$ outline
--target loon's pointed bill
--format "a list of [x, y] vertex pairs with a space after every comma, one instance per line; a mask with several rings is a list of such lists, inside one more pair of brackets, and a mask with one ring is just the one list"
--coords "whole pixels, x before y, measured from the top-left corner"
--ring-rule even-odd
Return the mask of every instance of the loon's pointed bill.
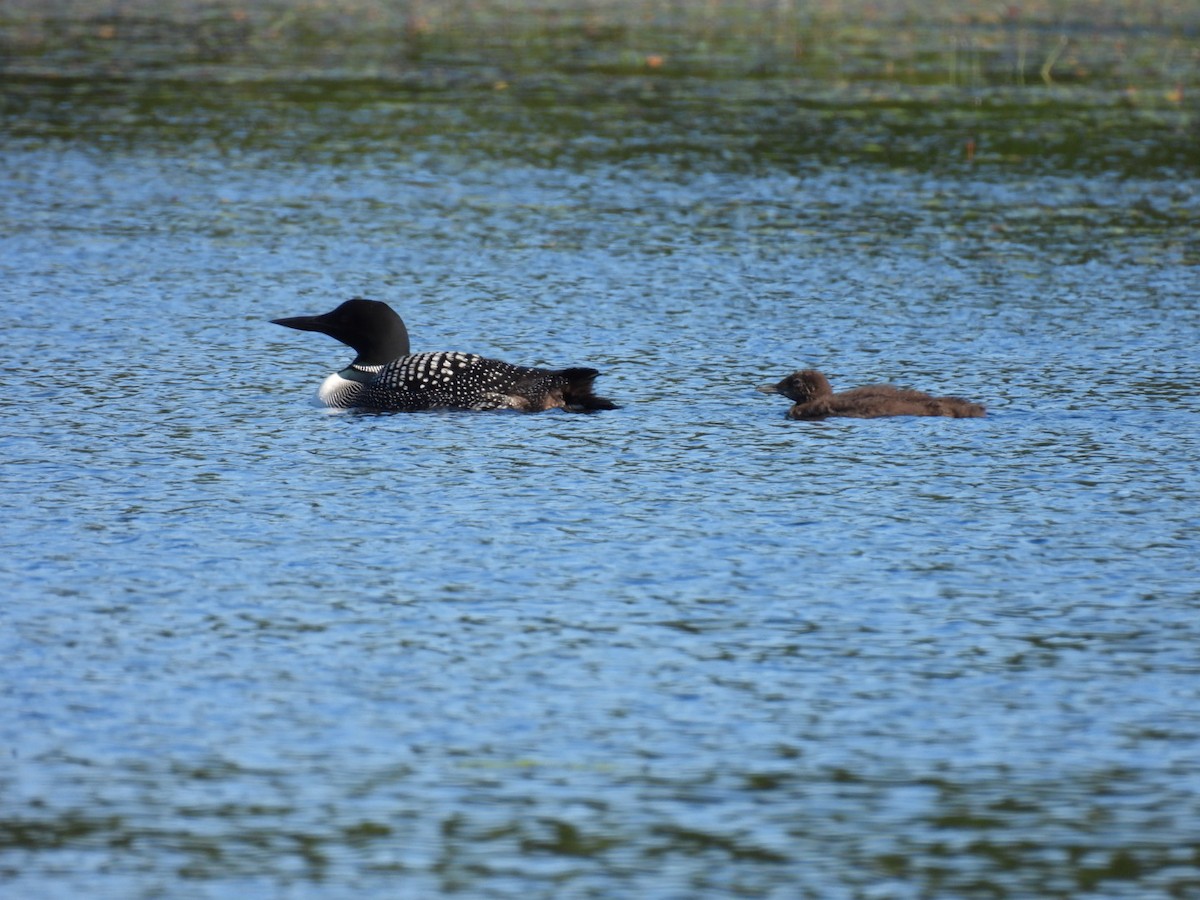
[[439, 408], [480, 410], [508, 408], [529, 411], [561, 408], [579, 412], [616, 408], [614, 403], [593, 393], [592, 381], [600, 374], [593, 368], [576, 367], [554, 370], [520, 366], [471, 354], [453, 352], [411, 353], [404, 321], [386, 303], [354, 297], [326, 314], [278, 318], [270, 322], [298, 330], [324, 333], [351, 347], [358, 354], [346, 368], [327, 377], [318, 391], [318, 399], [329, 407], [413, 411]]
[[274, 319], [270, 320], [271, 323], [303, 331], [323, 331], [322, 316], [296, 316]]

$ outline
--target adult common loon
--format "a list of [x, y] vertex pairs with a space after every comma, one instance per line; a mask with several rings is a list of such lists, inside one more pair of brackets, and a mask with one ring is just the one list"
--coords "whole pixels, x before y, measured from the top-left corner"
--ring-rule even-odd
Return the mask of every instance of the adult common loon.
[[757, 387], [760, 392], [782, 394], [795, 402], [786, 415], [789, 419], [810, 420], [831, 417], [869, 418], [899, 416], [981, 417], [985, 415], [985, 407], [957, 397], [935, 397], [919, 391], [899, 388], [887, 384], [866, 386], [835, 394], [826, 376], [817, 370], [796, 371], [777, 383]]
[[592, 382], [600, 373], [590, 368], [545, 369], [520, 366], [467, 353], [445, 352], [411, 353], [407, 330], [401, 317], [384, 302], [354, 297], [324, 315], [279, 318], [270, 321], [290, 328], [325, 333], [355, 350], [357, 355], [347, 367], [327, 377], [318, 390], [318, 399], [328, 407], [404, 411], [418, 411], [438, 408], [484, 410], [509, 408], [529, 412], [558, 408], [581, 412], [617, 408], [610, 400], [594, 395]]

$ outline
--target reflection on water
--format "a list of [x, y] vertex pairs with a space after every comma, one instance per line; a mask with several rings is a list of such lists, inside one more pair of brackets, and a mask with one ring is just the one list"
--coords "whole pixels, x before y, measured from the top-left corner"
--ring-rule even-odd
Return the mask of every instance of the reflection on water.
[[199, 142], [223, 153], [281, 152], [354, 166], [366, 155], [466, 155], [549, 164], [635, 161], [663, 172], [830, 164], [1016, 170], [1032, 168], [1131, 174], [1151, 169], [1193, 174], [1200, 159], [1194, 91], [1200, 61], [1193, 50], [1200, 14], [1181, 5], [1169, 15], [1116, 3], [963, 8], [922, 13], [894, 0], [848, 5], [710, 3], [593, 5], [383, 4], [378, 2], [267, 4], [126, 4], [126, 15], [65, 13], [51, 6], [18, 0], [0, 33], [9, 52], [5, 61], [6, 130], [16, 136], [101, 141], [108, 146], [146, 141]]
[[[874, 3], [851, 21], [781, 3], [753, 16], [720, 4], [503, 14], [484, 5], [366, 5], [167, 8], [136, 18], [95, 17], [55, 4], [7, 18], [0, 247], [11, 364], [1, 401], [0, 658], [6, 701], [0, 723], [0, 878], [22, 897], [60, 894], [630, 896], [1184, 896], [1200, 887], [1197, 809], [1197, 484], [1195, 152], [1188, 101], [1196, 57], [1180, 50], [1195, 22], [1060, 9], [1061, 20], [974, 13], [941, 28]], [[406, 317], [415, 349], [464, 349], [536, 365], [594, 364], [620, 410], [595, 416], [490, 414], [326, 415], [307, 404], [321, 378], [349, 357], [334, 341], [296, 342], [266, 322], [359, 293], [389, 300]], [[808, 364], [842, 384], [890, 381], [985, 401], [988, 419], [792, 422], [753, 386]]]

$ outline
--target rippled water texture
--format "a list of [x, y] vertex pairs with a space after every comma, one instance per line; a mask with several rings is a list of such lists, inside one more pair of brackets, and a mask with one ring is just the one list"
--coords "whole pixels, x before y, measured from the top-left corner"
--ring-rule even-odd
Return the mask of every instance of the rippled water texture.
[[[1200, 896], [1200, 476], [1197, 12], [1187, 3], [923, 4], [377, 4], [19, 3], [0, 16], [4, 55], [0, 246], [6, 364], [0, 415], [0, 894], [16, 897], [1042, 897], [1168, 898]], [[350, 358], [333, 340], [270, 326], [268, 318], [325, 311], [355, 293], [390, 301], [407, 320], [415, 350], [462, 349], [533, 365], [595, 365], [615, 413], [336, 415], [309, 405], [320, 379]], [[786, 401], [753, 390], [803, 365], [822, 368], [839, 388], [885, 380], [985, 402], [988, 418], [785, 421]]]

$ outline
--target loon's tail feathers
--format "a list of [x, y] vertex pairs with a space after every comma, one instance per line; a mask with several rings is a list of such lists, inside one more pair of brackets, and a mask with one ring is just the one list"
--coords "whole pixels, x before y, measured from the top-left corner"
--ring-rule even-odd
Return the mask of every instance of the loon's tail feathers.
[[984, 406], [958, 397], [938, 397], [936, 402], [940, 415], [957, 418], [978, 417], [986, 417], [986, 410]]
[[619, 408], [616, 404], [606, 398], [598, 396], [594, 393], [593, 381], [600, 374], [596, 369], [577, 367], [560, 370], [557, 373], [565, 382], [561, 389], [564, 408], [572, 411], [589, 412], [600, 410], [613, 410]]

